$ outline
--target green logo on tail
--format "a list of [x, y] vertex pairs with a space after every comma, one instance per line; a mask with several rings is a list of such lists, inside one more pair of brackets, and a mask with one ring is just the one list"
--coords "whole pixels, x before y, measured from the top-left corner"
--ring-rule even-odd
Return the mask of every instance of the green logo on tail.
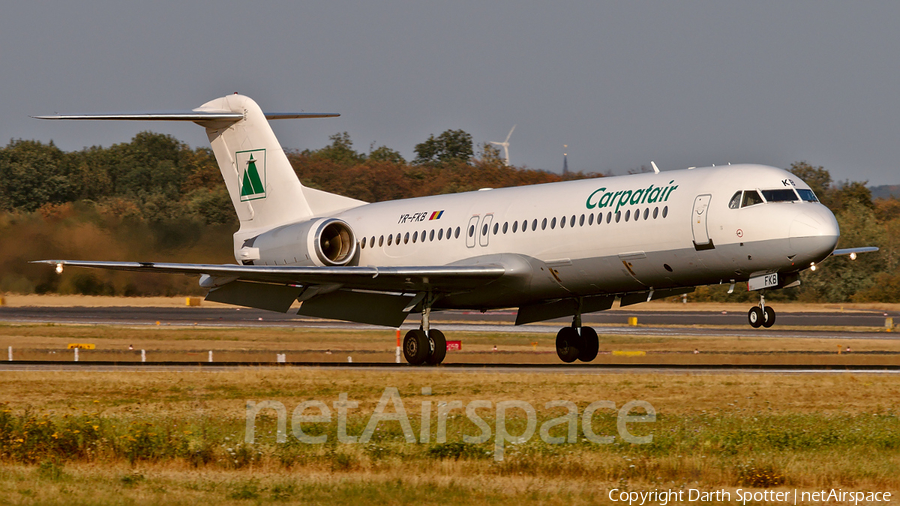
[[256, 149], [236, 152], [236, 160], [240, 175], [240, 201], [246, 201], [266, 198], [266, 154], [265, 149]]

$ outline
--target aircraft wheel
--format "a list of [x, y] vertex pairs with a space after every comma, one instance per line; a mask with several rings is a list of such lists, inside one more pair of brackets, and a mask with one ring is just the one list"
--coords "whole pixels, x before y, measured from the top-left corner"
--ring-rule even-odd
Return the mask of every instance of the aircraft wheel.
[[767, 306], [764, 312], [762, 324], [765, 328], [769, 328], [773, 326], [775, 322], [776, 317], [775, 312], [772, 308]]
[[595, 330], [590, 327], [581, 327], [581, 337], [583, 344], [583, 349], [581, 347], [578, 359], [583, 362], [589, 362], [595, 359], [599, 350], [599, 339]]
[[574, 362], [579, 357], [582, 339], [578, 333], [578, 329], [574, 327], [564, 327], [557, 333], [556, 344], [558, 356], [563, 362], [568, 363]]
[[764, 316], [762, 310], [758, 307], [754, 307], [749, 310], [748, 316], [749, 324], [754, 328], [758, 328], [762, 325]]
[[425, 361], [431, 365], [437, 365], [443, 362], [446, 355], [446, 342], [445, 337], [441, 331], [435, 329], [431, 329], [428, 334], [429, 348], [430, 353]]
[[403, 344], [403, 350], [404, 356], [408, 363], [412, 365], [419, 365], [425, 362], [430, 353], [430, 346], [429, 341], [424, 331], [418, 330], [410, 330], [405, 336]]

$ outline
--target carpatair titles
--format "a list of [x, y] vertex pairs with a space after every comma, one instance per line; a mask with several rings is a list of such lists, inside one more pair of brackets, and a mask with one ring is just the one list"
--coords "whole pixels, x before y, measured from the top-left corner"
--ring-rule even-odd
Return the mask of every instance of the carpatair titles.
[[617, 213], [621, 207], [628, 205], [635, 205], [639, 204], [663, 202], [667, 201], [671, 193], [679, 186], [673, 185], [674, 179], [665, 186], [661, 187], [657, 187], [652, 184], [646, 188], [634, 190], [621, 190], [613, 192], [607, 192], [607, 188], [603, 187], [596, 190], [589, 195], [586, 201], [586, 206], [588, 209], [614, 207]]

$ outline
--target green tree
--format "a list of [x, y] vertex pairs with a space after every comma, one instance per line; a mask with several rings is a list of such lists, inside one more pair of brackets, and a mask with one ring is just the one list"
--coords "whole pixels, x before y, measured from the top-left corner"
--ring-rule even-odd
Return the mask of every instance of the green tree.
[[871, 192], [867, 186], [867, 181], [861, 182], [851, 182], [848, 180], [839, 184], [833, 191], [832, 202], [832, 210], [847, 209], [856, 204], [866, 207], [870, 209], [876, 209], [872, 199]]
[[64, 161], [64, 153], [51, 142], [47, 144], [30, 140], [15, 140], [0, 151], [0, 208], [7, 210], [33, 211], [48, 203], [59, 203], [70, 201], [74, 196], [73, 187], [69, 180]]
[[447, 130], [437, 137], [432, 134], [425, 142], [416, 145], [414, 149], [417, 155], [414, 164], [443, 163], [460, 162], [469, 163], [474, 155], [473, 148], [472, 136], [466, 132], [461, 130]]
[[374, 148], [374, 143], [370, 147], [370, 151], [368, 156], [368, 160], [379, 162], [387, 162], [399, 165], [405, 165], [406, 161], [399, 152], [398, 152], [385, 146]]
[[341, 166], [352, 166], [364, 162], [366, 158], [365, 154], [356, 152], [353, 148], [353, 143], [348, 132], [334, 134], [329, 137], [331, 144], [318, 150], [305, 152], [309, 157], [315, 160], [319, 160], [330, 161]]

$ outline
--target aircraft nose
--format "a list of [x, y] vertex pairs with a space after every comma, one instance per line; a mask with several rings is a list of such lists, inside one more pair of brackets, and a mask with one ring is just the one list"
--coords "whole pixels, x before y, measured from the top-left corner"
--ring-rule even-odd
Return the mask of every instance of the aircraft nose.
[[795, 216], [790, 226], [789, 236], [791, 249], [797, 254], [810, 257], [810, 261], [818, 262], [829, 256], [836, 246], [840, 235], [839, 226], [833, 213], [821, 204], [813, 208], [805, 209]]

